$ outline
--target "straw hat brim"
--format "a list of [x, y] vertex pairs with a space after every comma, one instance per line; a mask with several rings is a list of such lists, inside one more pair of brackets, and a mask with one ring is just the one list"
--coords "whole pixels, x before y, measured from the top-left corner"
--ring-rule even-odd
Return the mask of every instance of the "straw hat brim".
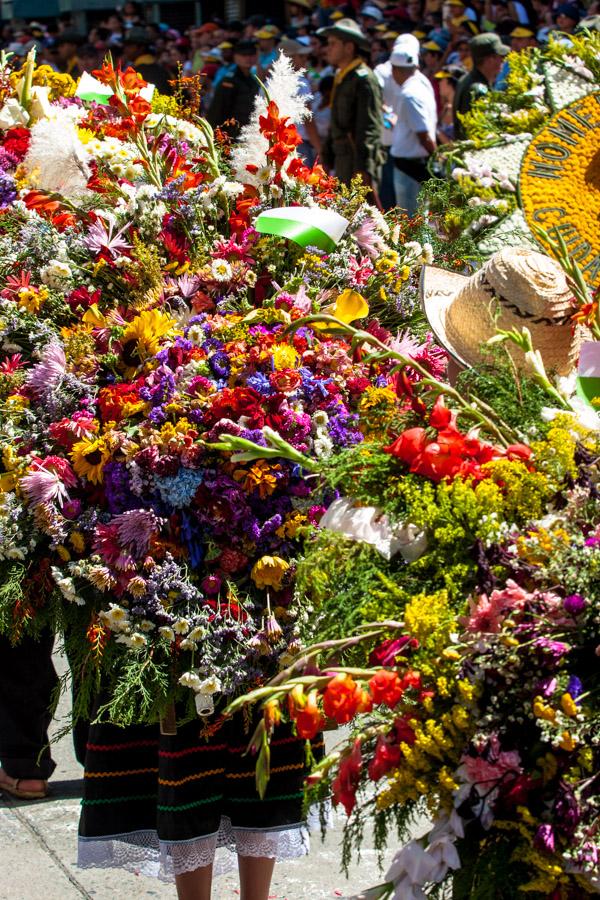
[[468, 279], [463, 275], [432, 266], [423, 266], [420, 282], [420, 299], [423, 310], [433, 333], [438, 343], [460, 364], [465, 367], [470, 367], [473, 363], [467, 361], [449, 341], [446, 331], [446, 315], [456, 295]]

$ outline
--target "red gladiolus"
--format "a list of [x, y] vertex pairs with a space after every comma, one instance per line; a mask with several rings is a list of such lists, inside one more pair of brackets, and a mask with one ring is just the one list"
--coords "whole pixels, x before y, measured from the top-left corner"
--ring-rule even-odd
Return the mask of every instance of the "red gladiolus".
[[425, 429], [421, 427], [415, 427], [404, 432], [390, 445], [384, 448], [384, 450], [402, 461], [411, 464], [418, 458], [427, 445], [427, 434]]
[[403, 685], [401, 679], [396, 671], [386, 670], [385, 669], [376, 673], [369, 681], [369, 689], [374, 702], [377, 704], [385, 703], [391, 709], [395, 707], [401, 699], [404, 691]]
[[333, 719], [340, 725], [347, 724], [357, 713], [363, 699], [361, 690], [353, 679], [348, 674], [338, 674], [328, 684], [323, 697], [323, 708], [326, 716]]
[[429, 421], [431, 426], [437, 429], [445, 429], [452, 423], [453, 416], [450, 410], [445, 405], [443, 395], [440, 395], [436, 400], [431, 412]]
[[396, 736], [393, 732], [391, 735], [380, 735], [377, 742], [374, 755], [369, 764], [368, 769], [369, 778], [373, 781], [377, 781], [390, 771], [398, 766], [402, 756], [402, 752], [398, 744]]
[[373, 650], [369, 657], [369, 666], [394, 666], [398, 656], [406, 654], [410, 650], [418, 649], [419, 644], [418, 640], [407, 635], [397, 638], [391, 638], [384, 641]]
[[335, 805], [341, 804], [343, 805], [347, 815], [350, 815], [356, 803], [356, 792], [359, 782], [362, 763], [362, 758], [360, 742], [357, 738], [354, 744], [351, 754], [343, 759], [339, 766], [338, 774], [332, 783], [333, 797]]

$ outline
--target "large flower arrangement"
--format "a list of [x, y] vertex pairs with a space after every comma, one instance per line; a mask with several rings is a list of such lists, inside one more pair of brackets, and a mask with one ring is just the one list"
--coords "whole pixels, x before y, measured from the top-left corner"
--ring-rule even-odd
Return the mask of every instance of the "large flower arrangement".
[[487, 91], [473, 103], [473, 108], [464, 117], [466, 139], [453, 146], [449, 153], [443, 148], [439, 152], [446, 182], [432, 181], [424, 188], [429, 208], [436, 214], [445, 233], [452, 239], [468, 234], [472, 236], [481, 254], [487, 256], [507, 245], [537, 245], [521, 211], [518, 187], [520, 166], [532, 138], [559, 109], [598, 90], [600, 75], [599, 63], [600, 35], [595, 31], [573, 36], [568, 39], [551, 37], [547, 46], [509, 54], [507, 75], [501, 89]]
[[[408, 361], [397, 354], [399, 386], [406, 400], [395, 441], [372, 439], [345, 451], [318, 469], [343, 496], [332, 504], [308, 544], [298, 572], [297, 591], [305, 612], [300, 634], [310, 647], [281, 675], [235, 705], [261, 701], [265, 715], [252, 741], [258, 749], [278, 716], [287, 715], [308, 739], [328, 720], [355, 723], [350, 737], [315, 767], [308, 786], [311, 799], [332, 795], [348, 814], [344, 859], [348, 862], [360, 845], [366, 822], [372, 822], [381, 848], [395, 831], [407, 842], [394, 858], [385, 883], [363, 896], [404, 899], [441, 895], [452, 880], [453, 897], [475, 898], [528, 896], [562, 898], [592, 896], [599, 892], [597, 827], [600, 750], [597, 697], [598, 685], [600, 529], [598, 502], [599, 420], [593, 410], [573, 412], [545, 377], [512, 379], [497, 360], [486, 377], [467, 374], [455, 389], [430, 377], [414, 383]], [[414, 839], [414, 820], [430, 819], [423, 838]], [[481, 399], [485, 384], [494, 391], [496, 409]], [[354, 331], [354, 341], [374, 343], [376, 339]]]
[[[101, 103], [68, 94], [35, 106], [36, 72], [31, 58], [2, 110], [14, 123], [3, 131], [0, 152], [2, 170], [0, 332], [1, 336], [2, 458], [0, 508], [1, 622], [15, 640], [27, 629], [66, 628], [80, 673], [82, 709], [101, 678], [112, 682], [109, 715], [117, 722], [157, 720], [177, 697], [195, 698], [199, 711], [209, 712], [215, 699], [255, 684], [298, 642], [296, 615], [290, 607], [299, 529], [323, 514], [323, 485], [304, 479], [301, 453], [318, 460], [362, 441], [378, 411], [395, 406], [387, 366], [364, 363], [343, 336], [331, 337], [312, 327], [286, 331], [301, 315], [325, 308], [347, 322], [367, 315], [370, 303], [391, 320], [403, 313], [402, 285], [430, 251], [415, 243], [403, 246], [399, 226], [365, 204], [360, 188], [341, 192], [317, 165], [309, 170], [295, 153], [300, 139], [294, 125], [306, 113], [290, 66], [282, 57], [255, 112], [249, 135], [234, 152], [205, 122], [192, 116], [190, 99], [149, 101], [145, 83], [131, 70], [123, 72], [106, 63], [97, 73]], [[253, 225], [258, 212], [275, 204], [309, 206], [315, 214], [332, 207], [349, 222], [344, 238], [327, 251], [260, 234]], [[266, 444], [283, 438], [300, 454], [297, 460], [234, 461], [216, 444], [224, 433]]]

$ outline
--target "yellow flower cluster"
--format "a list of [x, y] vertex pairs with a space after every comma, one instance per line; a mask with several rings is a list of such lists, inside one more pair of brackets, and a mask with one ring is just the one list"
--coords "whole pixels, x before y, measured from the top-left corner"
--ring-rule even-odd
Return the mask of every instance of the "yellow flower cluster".
[[377, 797], [377, 808], [382, 809], [425, 797], [433, 813], [439, 804], [449, 808], [452, 804], [452, 794], [458, 787], [448, 763], [457, 765], [465, 740], [465, 732], [471, 728], [471, 719], [464, 707], [456, 705], [450, 711], [443, 714], [439, 720], [429, 718], [422, 722], [412, 718], [409, 723], [415, 734], [414, 744], [401, 743], [402, 759], [400, 767], [390, 775], [386, 786]]
[[[56, 72], [50, 65], [40, 65], [34, 69], [32, 82], [34, 86], [50, 87], [49, 99], [53, 101], [63, 97], [70, 97], [74, 96], [77, 84], [69, 74]], [[13, 73], [10, 78], [13, 89], [15, 89], [23, 77], [25, 72], [25, 65], [18, 71]]]
[[363, 393], [359, 404], [360, 428], [366, 439], [380, 439], [387, 431], [398, 412], [398, 399], [392, 388], [369, 386]]
[[[565, 107], [549, 120], [546, 125], [529, 144], [523, 159], [520, 178], [520, 192], [523, 211], [528, 222], [552, 233], [554, 226], [560, 230], [571, 252], [580, 263], [597, 258], [600, 253], [600, 233], [597, 226], [597, 213], [600, 190], [600, 158], [597, 137], [600, 115], [596, 94], [590, 94]], [[582, 266], [584, 277], [589, 277], [589, 284], [598, 285], [598, 269], [592, 264], [589, 272]], [[583, 128], [582, 121], [590, 123]]]

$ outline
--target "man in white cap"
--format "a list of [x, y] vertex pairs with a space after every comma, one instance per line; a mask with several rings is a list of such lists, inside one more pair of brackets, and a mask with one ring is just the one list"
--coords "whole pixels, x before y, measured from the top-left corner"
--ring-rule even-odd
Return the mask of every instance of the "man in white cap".
[[435, 96], [429, 79], [418, 69], [420, 46], [416, 37], [408, 33], [399, 37], [394, 44], [390, 60], [392, 79], [396, 86], [396, 93], [391, 93], [396, 120], [392, 135], [391, 154], [394, 165], [394, 185], [397, 205], [412, 216], [416, 213], [417, 198], [421, 183], [428, 178], [427, 161], [436, 148], [437, 113]]

